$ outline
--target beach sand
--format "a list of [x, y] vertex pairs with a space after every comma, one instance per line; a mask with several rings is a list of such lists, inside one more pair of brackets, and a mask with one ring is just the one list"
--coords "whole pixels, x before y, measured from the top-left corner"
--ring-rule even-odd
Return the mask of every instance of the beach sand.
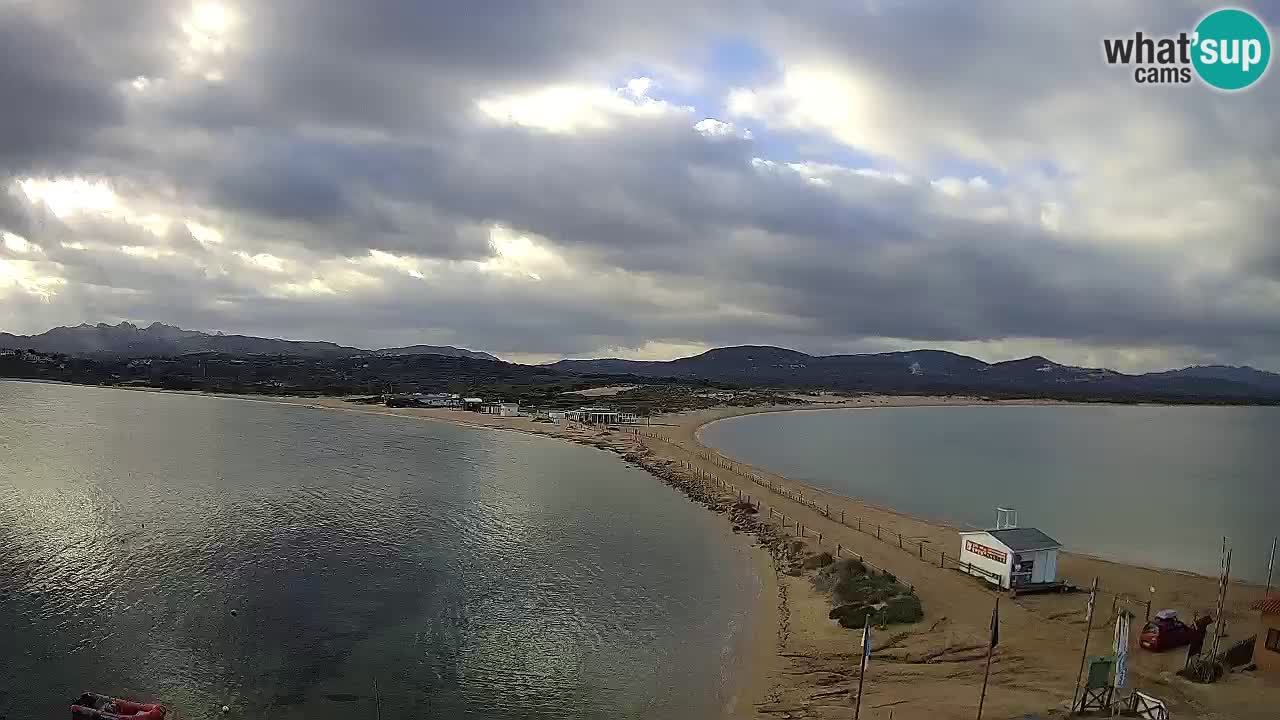
[[[797, 406], [717, 408], [656, 418], [641, 430], [667, 439], [640, 438], [628, 429], [610, 430], [571, 423], [538, 423], [529, 418], [505, 418], [451, 410], [363, 406], [337, 399], [278, 398], [267, 401], [359, 412], [441, 420], [471, 426], [548, 435], [617, 452], [689, 464], [735, 486], [753, 499], [823, 535], [822, 550], [850, 549], [914, 585], [926, 611], [923, 622], [876, 631], [862, 702], [862, 718], [975, 718], [995, 594], [983, 582], [917, 557], [917, 552], [838, 523], [839, 513], [885, 529], [887, 537], [917, 540], [952, 555], [959, 547], [958, 528], [826, 492], [722, 457], [713, 463], [699, 439], [699, 429], [714, 420], [756, 412], [797, 411]], [[830, 598], [814, 590], [808, 578], [778, 574], [767, 551], [756, 552], [763, 587], [735, 676], [732, 700], [726, 718], [853, 718], [860, 631], [844, 629], [828, 618]], [[1271, 720], [1280, 706], [1280, 685], [1247, 673], [1231, 673], [1214, 685], [1196, 685], [1173, 674], [1184, 665], [1185, 649], [1156, 654], [1135, 647], [1149, 598], [1155, 609], [1176, 608], [1183, 617], [1215, 607], [1217, 580], [1174, 570], [1136, 567], [1064, 551], [1059, 560], [1059, 577], [1084, 588], [1097, 576], [1101, 587], [1088, 655], [1110, 654], [1115, 614], [1125, 607], [1136, 613], [1129, 685], [1166, 700], [1174, 717]], [[994, 654], [983, 717], [1064, 716], [1071, 702], [1084, 640], [1086, 594], [1001, 596], [1001, 642]], [[1232, 583], [1225, 613], [1228, 631], [1222, 647], [1255, 632], [1257, 618], [1248, 606], [1262, 596], [1262, 588]], [[867, 397], [854, 400], [821, 399], [802, 408], [1044, 403], [1040, 401], [981, 401], [970, 398]], [[751, 482], [749, 472], [819, 505], [802, 504]]]

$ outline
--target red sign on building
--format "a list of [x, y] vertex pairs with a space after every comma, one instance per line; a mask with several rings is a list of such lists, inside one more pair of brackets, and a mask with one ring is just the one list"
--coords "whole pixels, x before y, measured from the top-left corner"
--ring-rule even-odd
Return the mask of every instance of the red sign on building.
[[966, 540], [965, 545], [966, 551], [976, 554], [1003, 564], [1007, 562], [1008, 558], [1007, 553], [994, 549], [979, 543], [972, 540]]

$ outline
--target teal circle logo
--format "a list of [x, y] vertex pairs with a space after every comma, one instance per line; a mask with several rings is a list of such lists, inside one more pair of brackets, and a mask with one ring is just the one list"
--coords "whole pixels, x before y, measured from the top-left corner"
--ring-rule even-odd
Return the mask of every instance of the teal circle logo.
[[1193, 64], [1201, 79], [1213, 87], [1228, 91], [1244, 89], [1262, 77], [1268, 67], [1270, 56], [1270, 39], [1266, 27], [1250, 13], [1236, 9], [1222, 9], [1205, 16], [1195, 28]]

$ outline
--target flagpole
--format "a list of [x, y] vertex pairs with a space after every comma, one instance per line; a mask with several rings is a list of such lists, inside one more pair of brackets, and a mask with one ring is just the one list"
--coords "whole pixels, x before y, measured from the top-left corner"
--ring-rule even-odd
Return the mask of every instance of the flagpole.
[[868, 613], [864, 623], [864, 638], [863, 647], [861, 653], [858, 690], [856, 700], [854, 720], [858, 720], [860, 713], [860, 708], [863, 691], [863, 685], [867, 669], [869, 664], [867, 660], [867, 633], [869, 632], [870, 618], [870, 613]]
[[992, 636], [990, 640], [985, 669], [984, 678], [977, 715], [977, 720], [981, 720], [985, 701], [985, 696], [988, 683], [992, 657], [996, 641], [996, 629], [998, 621], [998, 610], [1000, 597], [997, 593], [992, 622]]
[[1078, 695], [1086, 661], [1089, 638], [1091, 631], [1095, 605], [1096, 594], [1099, 581], [1095, 575], [1091, 588], [1087, 615], [1086, 630], [1085, 637], [1077, 679], [1073, 693], [1072, 707], [1070, 713], [1073, 716], [1076, 712], [1076, 696]]
[[1280, 540], [1280, 537], [1273, 537], [1273, 542], [1271, 550], [1270, 557], [1268, 564], [1268, 570], [1266, 588], [1264, 592], [1264, 600], [1269, 597], [1272, 584], [1272, 577], [1277, 547], [1277, 541]]

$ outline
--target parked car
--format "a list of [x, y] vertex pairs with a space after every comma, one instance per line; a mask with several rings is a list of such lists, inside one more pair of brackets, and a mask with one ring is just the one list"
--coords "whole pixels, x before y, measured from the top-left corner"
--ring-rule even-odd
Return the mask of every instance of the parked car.
[[1142, 648], [1156, 652], [1160, 652], [1202, 642], [1207, 626], [1213, 621], [1208, 617], [1197, 618], [1195, 625], [1188, 625], [1180, 620], [1173, 610], [1162, 610], [1144, 626], [1140, 634], [1139, 643]]

